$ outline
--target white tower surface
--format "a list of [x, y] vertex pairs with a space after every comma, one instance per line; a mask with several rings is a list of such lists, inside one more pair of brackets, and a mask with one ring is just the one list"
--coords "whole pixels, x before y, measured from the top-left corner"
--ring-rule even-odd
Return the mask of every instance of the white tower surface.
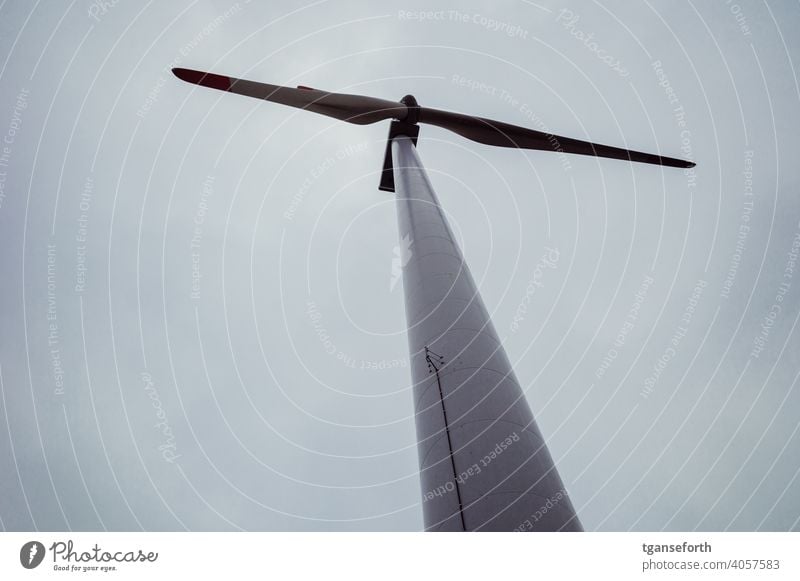
[[410, 240], [410, 251], [403, 276], [423, 504], [426, 531], [578, 531], [583, 530], [503, 348], [411, 139], [402, 135], [392, 139], [394, 181], [397, 197], [400, 240]]

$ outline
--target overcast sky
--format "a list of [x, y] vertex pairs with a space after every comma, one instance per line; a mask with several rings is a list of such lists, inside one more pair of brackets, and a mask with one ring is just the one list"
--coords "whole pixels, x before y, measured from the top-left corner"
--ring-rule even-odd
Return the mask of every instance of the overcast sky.
[[396, 280], [397, 211], [391, 194], [377, 190], [388, 124], [360, 126], [183, 83], [168, 73], [176, 65], [285, 85], [301, 85], [395, 99], [412, 92], [422, 105], [484, 116], [568, 136], [694, 159], [695, 171], [486, 147], [434, 127], [423, 127], [418, 148], [586, 530], [787, 530], [800, 528], [800, 354], [799, 177], [798, 6], [790, 3], [678, 2], [317, 2], [292, 9], [273, 2], [10, 2], [0, 4], [0, 439], [0, 527], [7, 530], [421, 530], [422, 519], [401, 281]]

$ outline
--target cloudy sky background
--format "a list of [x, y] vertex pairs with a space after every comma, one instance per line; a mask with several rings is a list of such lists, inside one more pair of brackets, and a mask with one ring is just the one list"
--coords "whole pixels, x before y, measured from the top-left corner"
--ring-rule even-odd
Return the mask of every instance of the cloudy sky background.
[[[412, 92], [423, 105], [481, 115], [574, 137], [695, 159], [696, 172], [486, 147], [433, 127], [423, 127], [419, 150], [586, 530], [787, 530], [800, 528], [800, 332], [800, 274], [789, 253], [800, 240], [797, 58], [800, 11], [791, 3], [661, 2], [319, 2], [295, 7], [240, 1], [100, 4], [77, 0], [68, 5], [6, 1], [0, 7], [0, 258], [0, 526], [7, 530], [421, 530], [422, 522], [401, 282], [393, 285], [392, 262], [398, 234], [393, 196], [377, 189], [388, 124], [363, 127], [182, 83], [168, 73], [176, 65], [291, 86], [298, 84], [394, 99]], [[556, 267], [536, 272], [541, 256], [556, 250]]]

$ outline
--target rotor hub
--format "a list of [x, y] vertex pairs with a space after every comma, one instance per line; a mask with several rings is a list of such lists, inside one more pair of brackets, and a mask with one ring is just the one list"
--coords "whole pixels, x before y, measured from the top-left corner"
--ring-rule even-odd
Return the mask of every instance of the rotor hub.
[[403, 97], [400, 101], [406, 106], [408, 110], [408, 114], [404, 121], [411, 124], [417, 124], [419, 121], [420, 111], [420, 107], [416, 99], [413, 95], [410, 94]]

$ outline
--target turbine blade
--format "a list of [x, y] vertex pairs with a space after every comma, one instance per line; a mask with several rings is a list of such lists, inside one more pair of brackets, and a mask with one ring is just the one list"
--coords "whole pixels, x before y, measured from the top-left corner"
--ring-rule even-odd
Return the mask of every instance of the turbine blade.
[[182, 68], [175, 68], [171, 71], [181, 80], [202, 86], [265, 100], [297, 108], [304, 109], [340, 120], [361, 125], [371, 124], [386, 119], [405, 119], [409, 110], [403, 103], [365, 96], [335, 93], [304, 87], [292, 88], [251, 81], [212, 73]]
[[504, 147], [561, 152], [682, 168], [692, 168], [696, 164], [690, 161], [625, 149], [551, 134], [488, 119], [422, 107], [419, 112], [419, 122], [442, 127], [474, 141], [489, 145]]

